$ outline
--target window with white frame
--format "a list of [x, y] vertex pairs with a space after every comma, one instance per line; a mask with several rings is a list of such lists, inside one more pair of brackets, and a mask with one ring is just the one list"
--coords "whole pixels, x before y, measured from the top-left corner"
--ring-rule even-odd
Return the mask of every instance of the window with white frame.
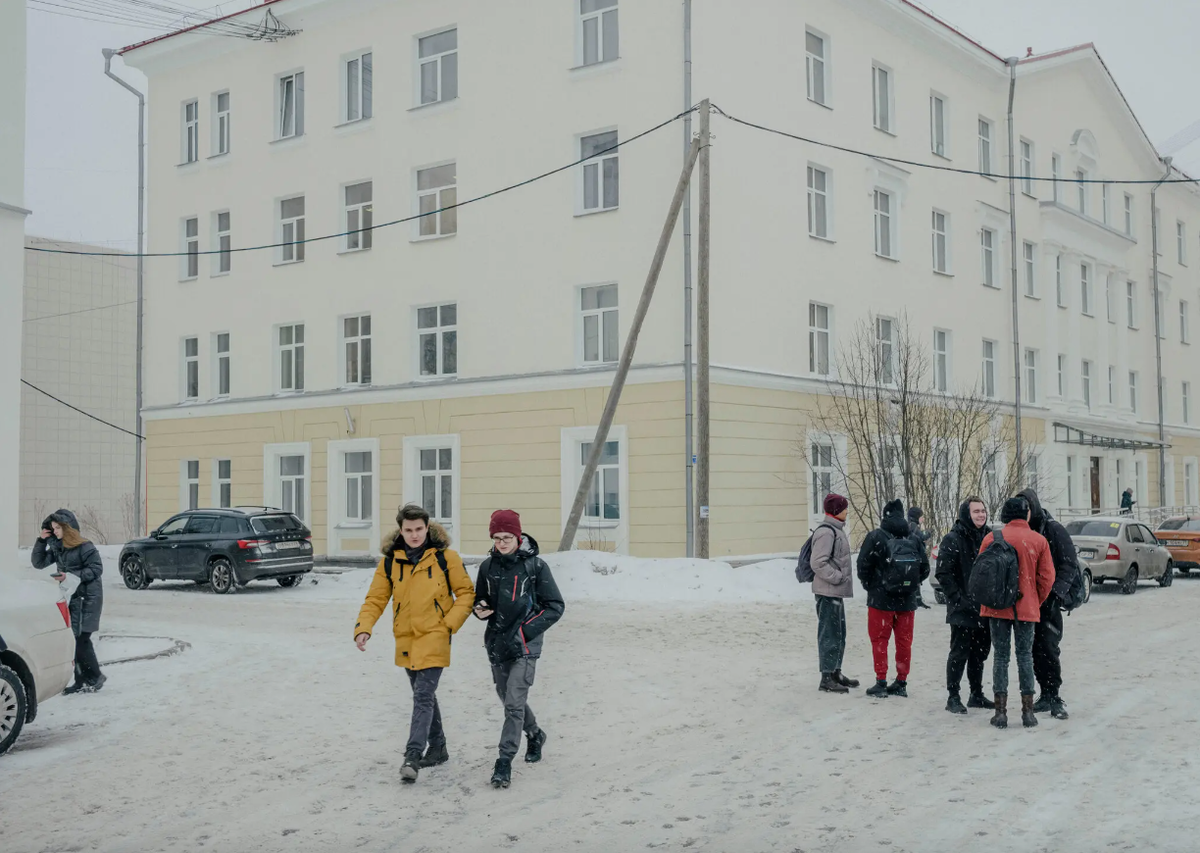
[[1088, 215], [1088, 185], [1086, 182], [1088, 179], [1088, 173], [1086, 169], [1078, 168], [1075, 173], [1076, 177], [1078, 198], [1077, 197], [1078, 208], [1079, 212], [1084, 215]]
[[183, 339], [183, 396], [185, 400], [196, 400], [199, 396], [199, 361], [198, 338], [194, 337], [188, 337]]
[[582, 183], [581, 192], [582, 212], [590, 212], [614, 209], [619, 206], [619, 179], [618, 134], [616, 130], [580, 137], [581, 179]]
[[1145, 463], [1141, 460], [1135, 460], [1134, 467], [1134, 482], [1135, 494], [1144, 504], [1144, 499], [1142, 486], [1145, 481]]
[[985, 445], [980, 452], [983, 460], [982, 469], [982, 480], [985, 502], [990, 504], [997, 500], [1000, 494], [999, 466], [998, 451]]
[[1109, 322], [1115, 323], [1115, 303], [1113, 278], [1110, 274], [1105, 277], [1105, 295], [1106, 317]]
[[216, 396], [221, 397], [227, 397], [231, 392], [231, 370], [230, 333], [217, 333], [214, 337], [216, 388]]
[[998, 238], [998, 233], [994, 230], [986, 227], [981, 229], [980, 234], [982, 274], [982, 283], [986, 286], [992, 288], [998, 288], [996, 270], [996, 254]]
[[1024, 352], [1023, 361], [1025, 374], [1024, 393], [1026, 402], [1032, 404], [1037, 403], [1037, 350], [1026, 348]]
[[199, 259], [199, 244], [198, 217], [190, 217], [184, 219], [182, 223], [182, 249], [184, 253], [182, 275], [182, 279], [193, 279], [198, 277]]
[[614, 363], [619, 359], [618, 288], [616, 284], [580, 287], [580, 305], [582, 360], [584, 364]]
[[1180, 340], [1182, 344], [1190, 344], [1189, 302], [1180, 300], [1179, 308]]
[[1111, 406], [1115, 404], [1115, 396], [1116, 368], [1110, 365], [1108, 368], [1108, 402]]
[[1031, 454], [1026, 460], [1025, 467], [1025, 477], [1026, 487], [1036, 492], [1040, 489], [1039, 474], [1039, 459], [1035, 454]]
[[1110, 186], [1107, 184], [1101, 184], [1101, 219], [1104, 224], [1108, 225], [1110, 217]]
[[1074, 457], [1066, 456], [1066, 482], [1067, 504], [1070, 508], [1075, 505], [1074, 494]]
[[993, 123], [989, 120], [981, 117], [978, 120], [978, 137], [979, 171], [986, 173], [992, 173], [992, 164]]
[[214, 490], [215, 502], [219, 508], [232, 508], [232, 462], [228, 459], [220, 459], [215, 461], [214, 470], [215, 475], [214, 480], [215, 486]]
[[936, 209], [932, 211], [932, 256], [933, 270], [938, 273], [949, 274], [949, 215]]
[[1088, 360], [1082, 360], [1081, 365], [1081, 373], [1082, 395], [1086, 407], [1090, 409], [1092, 405], [1092, 395], [1091, 391], [1092, 375], [1092, 363]]
[[580, 48], [580, 65], [587, 66], [619, 59], [619, 35], [618, 0], [579, 0], [579, 28], [577, 32]]
[[1184, 468], [1185, 486], [1185, 503], [1190, 507], [1200, 503], [1200, 490], [1198, 490], [1197, 477], [1197, 463], [1193, 461], [1191, 462], [1185, 462]]
[[[607, 440], [604, 445], [595, 474], [588, 489], [583, 515], [584, 519], [596, 521], [617, 521], [621, 520], [620, 483], [620, 442], [613, 440]], [[592, 451], [593, 442], [584, 442], [580, 444], [579, 469], [581, 473]]]
[[1019, 144], [1021, 185], [1023, 193], [1030, 196], [1034, 195], [1033, 179], [1034, 175], [1034, 152], [1033, 143], [1025, 139], [1021, 139]]
[[282, 263], [295, 263], [305, 261], [305, 196], [300, 196], [281, 200], [279, 208], [280, 224], [279, 243], [280, 241], [280, 259]]
[[452, 100], [458, 96], [457, 29], [450, 29], [418, 39], [418, 54], [419, 104], [424, 105]]
[[1134, 413], [1138, 413], [1138, 375], [1136, 371], [1129, 371], [1128, 376], [1129, 408]]
[[1055, 272], [1056, 302], [1059, 308], [1067, 308], [1067, 298], [1062, 266], [1062, 255], [1055, 255]]
[[809, 460], [811, 476], [811, 494], [810, 513], [815, 514], [824, 506], [825, 497], [834, 491], [834, 485], [837, 479], [835, 456], [836, 450], [832, 444], [823, 442], [811, 442]]
[[199, 154], [199, 109], [198, 100], [187, 101], [183, 106], [183, 163], [188, 164], [197, 162]]
[[827, 107], [829, 99], [827, 64], [828, 60], [827, 51], [827, 38], [810, 30], [806, 30], [806, 66], [807, 96], [809, 100]]
[[873, 94], [873, 122], [875, 128], [888, 133], [894, 133], [894, 96], [892, 74], [891, 70], [880, 65], [873, 63], [872, 70]]
[[344, 222], [345, 238], [344, 251], [358, 251], [373, 248], [373, 181], [366, 181], [344, 186]]
[[830, 183], [828, 171], [822, 168], [810, 165], [807, 168], [807, 197], [808, 231], [810, 236], [825, 239], [830, 238], [830, 210], [829, 199]]
[[304, 344], [305, 332], [303, 323], [278, 326], [277, 362], [279, 367], [279, 391], [300, 391], [304, 389]]
[[296, 72], [282, 76], [277, 79], [277, 138], [282, 139], [302, 136], [304, 132], [304, 72]]
[[1062, 201], [1062, 159], [1060, 154], [1052, 154], [1051, 161], [1051, 172], [1053, 192], [1053, 199], [1056, 203]]
[[982, 343], [982, 376], [981, 387], [982, 393], [985, 398], [992, 399], [996, 398], [996, 367], [997, 345], [995, 341], [985, 339]]
[[199, 508], [199, 472], [200, 464], [199, 460], [185, 460], [183, 464], [184, 482], [182, 491], [183, 503], [182, 510], [193, 510]]
[[1184, 424], [1190, 424], [1190, 381], [1183, 381], [1181, 398], [1182, 404], [1182, 418]]
[[221, 92], [214, 95], [214, 132], [215, 136], [213, 150], [215, 156], [227, 154], [230, 150], [231, 134], [230, 92]]
[[944, 515], [952, 512], [955, 499], [955, 493], [952, 481], [952, 472], [954, 468], [954, 448], [950, 441], [943, 439], [935, 438], [931, 456], [931, 474], [932, 498], [939, 511], [939, 515]]
[[876, 317], [877, 364], [876, 369], [878, 383], [885, 385], [892, 385], [895, 381], [895, 350], [896, 346], [895, 333], [895, 324], [892, 319], [883, 317]]
[[1177, 221], [1176, 227], [1177, 229], [1177, 261], [1179, 265], [1187, 265], [1186, 244], [1186, 224], [1182, 221]]
[[1124, 228], [1125, 234], [1131, 236], [1133, 233], [1133, 196], [1128, 193], [1124, 193]]
[[895, 259], [895, 218], [894, 214], [895, 198], [893, 194], [877, 188], [874, 192], [874, 230], [875, 252], [877, 256], [891, 259]]
[[216, 252], [213, 262], [213, 275], [222, 275], [231, 272], [231, 216], [229, 211], [215, 213], [213, 217], [214, 231], [213, 247]]
[[342, 118], [344, 122], [352, 122], [371, 118], [373, 114], [373, 57], [370, 51], [353, 55], [343, 60], [343, 71], [345, 82], [345, 108]]
[[1063, 354], [1059, 354], [1057, 360], [1057, 372], [1058, 396], [1064, 398], [1067, 396], [1067, 381], [1066, 376], [1067, 360], [1067, 356]]
[[1093, 296], [1091, 274], [1091, 269], [1090, 265], [1083, 262], [1080, 266], [1081, 306], [1081, 312], [1085, 315], [1091, 316], [1093, 313]]
[[278, 457], [278, 487], [280, 498], [280, 509], [292, 513], [302, 519], [306, 518], [306, 457], [302, 455], [282, 455]]
[[371, 521], [373, 517], [373, 482], [372, 453], [368, 451], [351, 451], [343, 454], [344, 468], [344, 485], [346, 498], [345, 519], [349, 521]]
[[942, 95], [935, 93], [930, 94], [931, 148], [933, 154], [943, 157], [947, 157], [948, 121], [948, 112], [947, 99]]
[[1136, 329], [1136, 284], [1132, 281], [1126, 281], [1126, 288], [1127, 327], [1131, 329]]
[[371, 381], [371, 315], [366, 314], [342, 318], [342, 350], [345, 382], [346, 386], [359, 385], [369, 385]]
[[936, 391], [945, 393], [949, 391], [951, 374], [950, 361], [950, 332], [943, 330], [935, 329], [933, 335], [933, 349], [934, 357], [933, 361], [934, 387]]
[[418, 234], [420, 238], [433, 238], [447, 236], [457, 233], [457, 207], [456, 162], [418, 170], [416, 174], [417, 194], [417, 212], [421, 217], [418, 221]]
[[1028, 297], [1036, 297], [1037, 291], [1035, 269], [1035, 262], [1036, 244], [1024, 240], [1022, 249], [1023, 255], [1023, 266], [1025, 281], [1025, 295]]
[[831, 376], [831, 309], [826, 305], [809, 302], [809, 373], [819, 376]]
[[424, 307], [417, 310], [417, 322], [419, 354], [419, 370], [421, 376], [452, 376], [457, 374], [457, 303], [450, 303], [437, 306]]

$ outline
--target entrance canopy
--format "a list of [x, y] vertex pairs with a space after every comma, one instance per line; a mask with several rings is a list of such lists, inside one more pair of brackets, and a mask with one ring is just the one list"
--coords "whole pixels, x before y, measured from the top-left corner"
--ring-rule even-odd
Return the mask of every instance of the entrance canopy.
[[1154, 450], [1171, 446], [1155, 440], [1139, 439], [1101, 435], [1059, 422], [1054, 422], [1054, 437], [1056, 442], [1081, 445], [1091, 447], [1114, 450]]

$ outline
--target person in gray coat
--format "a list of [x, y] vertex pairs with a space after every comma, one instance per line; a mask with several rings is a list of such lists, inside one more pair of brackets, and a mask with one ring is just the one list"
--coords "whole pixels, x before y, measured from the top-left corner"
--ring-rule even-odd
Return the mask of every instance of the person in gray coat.
[[75, 669], [75, 683], [65, 689], [64, 694], [99, 691], [107, 678], [101, 671], [91, 638], [99, 630], [103, 599], [101, 577], [103, 570], [102, 559], [95, 545], [81, 536], [76, 516], [67, 509], [59, 509], [44, 520], [39, 538], [34, 543], [31, 558], [33, 567], [40, 570], [56, 563], [59, 571], [55, 577], [60, 581], [65, 577], [64, 572], [76, 575], [81, 581], [70, 599], [69, 608], [72, 629], [76, 637]]
[[850, 688], [858, 688], [859, 682], [843, 675], [841, 670], [846, 642], [846, 623], [844, 599], [853, 597], [853, 570], [849, 540], [844, 528], [849, 504], [845, 497], [832, 493], [826, 496], [823, 506], [825, 517], [812, 535], [810, 564], [814, 577], [812, 584], [818, 618], [818, 652], [822, 675], [819, 691], [848, 694]]

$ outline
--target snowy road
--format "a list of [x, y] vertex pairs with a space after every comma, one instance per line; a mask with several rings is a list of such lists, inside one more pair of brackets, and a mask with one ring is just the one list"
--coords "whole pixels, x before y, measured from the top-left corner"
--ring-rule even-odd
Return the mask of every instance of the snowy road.
[[[359, 571], [289, 591], [266, 585], [221, 598], [189, 585], [161, 585], [135, 594], [109, 581], [104, 632], [175, 637], [192, 645], [175, 657], [111, 667], [101, 694], [53, 699], [0, 766], [0, 849], [8, 853], [63, 851], [528, 851], [660, 849], [702, 851], [1179, 851], [1196, 850], [1200, 668], [1195, 652], [1200, 578], [1179, 578], [1172, 589], [1144, 583], [1133, 598], [1098, 588], [1089, 607], [1068, 619], [1064, 653], [1070, 722], [1042, 718], [1038, 729], [995, 731], [980, 710], [964, 718], [944, 713], [943, 673], [948, 634], [941, 608], [919, 612], [909, 700], [819, 695], [815, 688], [815, 614], [785, 563], [774, 563], [687, 581], [649, 582], [626, 576], [607, 595], [594, 592], [601, 573], [565, 579], [568, 614], [549, 636], [531, 698], [550, 736], [542, 765], [515, 764], [513, 788], [497, 792], [487, 784], [501, 721], [474, 619], [454, 641], [454, 664], [439, 690], [453, 757], [408, 788], [398, 778], [411, 702], [385, 632], [359, 655], [349, 636], [367, 574]], [[870, 683], [864, 600], [851, 604], [847, 673]], [[666, 600], [672, 589], [699, 600], [686, 604]]]

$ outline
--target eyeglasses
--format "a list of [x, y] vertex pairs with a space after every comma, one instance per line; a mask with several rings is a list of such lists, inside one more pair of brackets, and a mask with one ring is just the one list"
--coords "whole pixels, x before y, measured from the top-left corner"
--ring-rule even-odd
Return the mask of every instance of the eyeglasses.
[[502, 544], [507, 544], [516, 541], [516, 537], [510, 534], [501, 534], [493, 537], [494, 542]]

